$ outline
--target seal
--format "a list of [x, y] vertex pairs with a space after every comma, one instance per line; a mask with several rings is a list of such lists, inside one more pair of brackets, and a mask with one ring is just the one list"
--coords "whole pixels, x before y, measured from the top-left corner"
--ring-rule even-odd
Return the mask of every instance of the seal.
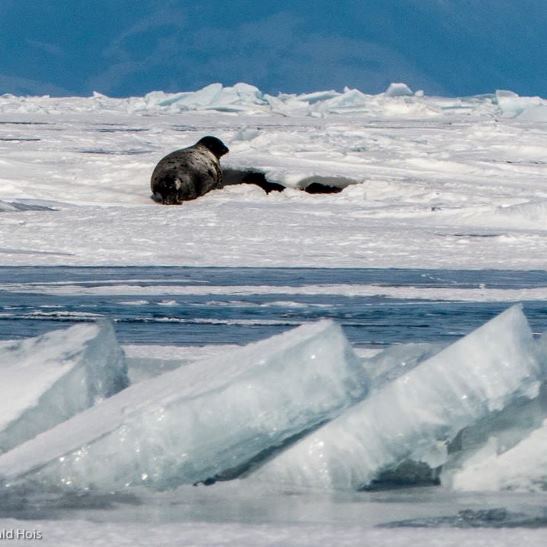
[[199, 140], [195, 145], [172, 152], [159, 161], [153, 172], [151, 180], [152, 199], [160, 203], [168, 205], [179, 205], [186, 201], [195, 199], [214, 189], [218, 189], [223, 187], [222, 171], [220, 165], [220, 158], [230, 151], [219, 138], [207, 136]]

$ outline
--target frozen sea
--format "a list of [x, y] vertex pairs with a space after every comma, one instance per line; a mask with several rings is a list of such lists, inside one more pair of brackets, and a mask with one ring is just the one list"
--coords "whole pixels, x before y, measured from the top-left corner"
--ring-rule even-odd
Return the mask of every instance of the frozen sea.
[[[519, 301], [536, 336], [547, 330], [547, 101], [501, 92], [477, 97], [457, 98], [429, 97], [404, 91], [370, 96], [356, 90], [270, 97], [249, 86], [222, 87], [219, 83], [194, 93], [166, 94], [160, 92], [129, 99], [0, 96], [0, 340], [20, 339], [100, 317], [110, 317], [137, 380], [153, 363], [161, 372], [326, 317], [339, 323], [359, 355], [367, 357], [390, 345], [417, 342], [449, 344]], [[237, 480], [156, 493], [137, 489], [129, 493], [85, 492], [70, 495], [20, 491], [0, 496], [0, 530], [40, 531], [40, 545], [506, 545], [547, 543], [547, 498], [543, 492], [452, 492], [437, 486], [358, 492], [329, 492], [258, 485]], [[169, 151], [192, 144], [207, 133], [221, 137], [231, 149], [223, 164], [239, 169], [253, 168], [289, 188], [283, 193], [266, 195], [256, 187], [230, 187], [179, 207], [160, 207], [149, 199], [149, 176], [156, 162]], [[298, 189], [313, 180], [345, 188], [336, 195], [309, 195]]]

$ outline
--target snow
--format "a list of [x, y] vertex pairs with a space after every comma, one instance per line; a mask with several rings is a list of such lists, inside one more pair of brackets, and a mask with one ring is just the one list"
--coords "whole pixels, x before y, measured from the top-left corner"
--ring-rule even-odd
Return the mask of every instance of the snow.
[[320, 321], [233, 351], [207, 361], [190, 364], [137, 384], [0, 457], [0, 476], [9, 481], [26, 476], [40, 484], [84, 488], [118, 489], [138, 484], [164, 489], [236, 472], [264, 453], [283, 444], [286, 440], [338, 414], [353, 402], [366, 394], [367, 380], [360, 361], [353, 353], [340, 328], [329, 321]]
[[310, 434], [256, 471], [251, 477], [259, 481], [334, 489], [356, 489], [367, 485], [384, 470], [394, 468], [406, 460], [423, 462], [434, 468], [444, 464], [448, 458], [447, 445], [462, 429], [507, 406], [520, 397], [535, 398], [539, 392], [541, 369], [531, 331], [519, 306], [514, 306], [475, 331], [374, 392], [362, 402], [355, 405], [339, 417]]
[[[65, 283], [0, 283], [1, 290], [7, 292], [62, 296], [77, 295], [113, 295], [136, 296], [155, 295], [184, 296], [225, 295], [240, 296], [259, 295], [273, 295], [277, 294], [287, 296], [303, 295], [310, 296], [344, 296], [353, 297], [379, 296], [396, 299], [411, 299], [439, 301], [488, 302], [510, 302], [542, 300], [547, 298], [547, 287], [521, 288], [517, 289], [507, 288], [502, 289], [481, 287], [471, 288], [447, 287], [424, 287], [366, 284], [329, 284], [293, 286], [287, 285], [176, 285], [150, 284], [146, 286], [138, 284], [98, 284], [90, 286]], [[143, 301], [134, 301], [133, 305], [139, 305]]]
[[[351, 89], [271, 96], [248, 84], [223, 85], [217, 82], [194, 92], [153, 94], [116, 100], [97, 93], [88, 98], [0, 96], [0, 263], [7, 266], [118, 265], [346, 267], [546, 270], [547, 247], [547, 100], [502, 90], [475, 97], [432, 97], [396, 82], [378, 96]], [[171, 521], [157, 524], [138, 518], [116, 523], [115, 511], [108, 508], [106, 522], [94, 522], [89, 507], [78, 513], [84, 520], [56, 520], [75, 516], [67, 510], [49, 520], [0, 520], [0, 528], [42, 529], [44, 545], [115, 544], [192, 544], [483, 545], [546, 544], [544, 530], [373, 529], [431, 498], [424, 516], [439, 516], [438, 502], [451, 488], [456, 490], [449, 504], [457, 505], [468, 490], [544, 491], [547, 429], [535, 346], [520, 311], [514, 309], [449, 348], [417, 341], [379, 351], [360, 349], [357, 358], [335, 326], [304, 327], [294, 339], [273, 339], [254, 346], [267, 363], [264, 367], [251, 366], [253, 350], [227, 346], [198, 348], [126, 346], [128, 374], [133, 386], [74, 417], [73, 403], [83, 401], [84, 385], [66, 385], [71, 373], [62, 376], [52, 360], [38, 367], [39, 344], [28, 340], [18, 344], [35, 344], [29, 377], [2, 376], [0, 414], [5, 423], [18, 410], [39, 409], [32, 420], [12, 419], [25, 427], [16, 443], [45, 432], [0, 456], [0, 473], [12, 480], [28, 473], [29, 484], [48, 485], [109, 488], [137, 484], [157, 488], [172, 487], [182, 479], [170, 480], [181, 452], [194, 454], [181, 482], [190, 482], [256, 465], [261, 457], [272, 459], [248, 478], [182, 491], [181, 497], [192, 500], [189, 522]], [[1, 292], [34, 292], [45, 296], [118, 294], [139, 306], [160, 293], [166, 306], [182, 295], [306, 295], [335, 295], [474, 302], [545, 300], [547, 287], [514, 288], [412, 287], [374, 285], [226, 286], [204, 283], [109, 286], [109, 282], [19, 284], [16, 278], [0, 287]], [[285, 192], [266, 195], [257, 187], [231, 186], [179, 207], [163, 207], [150, 200], [149, 176], [161, 157], [210, 133], [222, 139], [231, 148], [222, 165], [264, 172], [269, 180], [288, 186]], [[433, 467], [443, 462], [442, 488], [408, 493], [397, 503], [350, 504], [333, 498], [324, 512], [318, 511], [316, 489], [302, 502], [294, 501], [297, 484], [343, 488], [360, 486], [385, 469], [409, 458], [424, 459]], [[80, 343], [93, 325], [78, 325], [75, 336], [50, 333], [41, 340], [61, 339], [45, 353], [75, 349], [71, 359], [86, 354]], [[277, 521], [254, 509], [272, 485], [268, 480], [282, 482]], [[310, 195], [298, 189], [314, 181], [344, 189], [336, 195]], [[147, 518], [169, 510], [170, 502], [152, 497], [141, 504]], [[306, 354], [320, 348], [326, 356], [318, 375], [310, 360], [293, 359], [297, 347]], [[216, 496], [222, 484], [234, 486], [215, 508], [203, 508], [199, 497]], [[390, 430], [403, 436], [380, 448], [377, 460], [365, 459]], [[341, 414], [301, 439], [288, 439]], [[514, 503], [496, 492], [493, 508]], [[480, 514], [485, 494], [470, 494]], [[543, 498], [526, 498], [522, 506], [544, 505]], [[305, 524], [293, 515], [306, 506], [309, 513]], [[120, 355], [109, 337], [102, 350]], [[319, 439], [325, 446], [310, 454], [309, 445]], [[241, 508], [235, 499], [244, 492], [249, 503]], [[399, 392], [409, 383], [414, 386], [405, 399]], [[97, 393], [85, 405], [93, 404], [108, 393]], [[50, 400], [64, 405], [43, 412]], [[235, 501], [231, 522], [222, 522]], [[96, 352], [85, 366], [101, 362]], [[0, 362], [10, 344], [1, 343]], [[399, 402], [411, 410], [397, 412]], [[375, 407], [373, 416], [361, 411]]]
[[104, 320], [96, 324], [77, 325], [68, 329], [54, 331], [39, 337], [16, 342], [0, 342], [0, 452], [4, 452], [90, 407], [105, 398], [113, 395], [128, 385], [127, 373], [122, 350], [118, 344], [111, 324]]
[[[463, 99], [387, 93], [368, 95], [353, 89], [271, 97], [252, 86], [212, 84], [199, 91], [174, 94], [155, 92], [143, 97], [112, 99], [98, 94], [88, 98], [69, 98], [0, 96], [0, 254], [4, 265], [119, 265], [389, 267], [543, 269], [546, 265], [547, 136], [544, 116], [547, 100], [501, 92]], [[150, 200], [149, 178], [156, 163], [168, 152], [192, 144], [207, 133], [220, 137], [232, 150], [221, 162], [227, 167], [263, 171], [270, 180], [289, 186], [285, 192], [266, 195], [258, 187], [230, 186], [178, 207], [163, 207]], [[345, 188], [339, 195], [310, 195], [296, 189], [314, 180]], [[391, 91], [404, 89], [395, 83]]]
[[163, 547], [188, 546], [216, 546], [253, 547], [285, 545], [303, 546], [334, 545], [341, 547], [352, 547], [356, 545], [366, 545], [370, 547], [407, 547], [412, 544], [426, 547], [461, 547], [512, 547], [516, 545], [526, 545], [530, 547], [543, 547], [547, 538], [545, 530], [523, 529], [473, 529], [469, 530], [439, 529], [373, 529], [354, 525], [348, 526], [317, 524], [304, 524], [292, 525], [282, 524], [214, 523], [208, 522], [151, 524], [147, 523], [99, 523], [83, 520], [70, 521], [64, 520], [47, 521], [6, 519], [0, 521], [0, 530], [26, 530], [30, 533], [39, 533], [43, 539], [35, 542], [41, 545], [57, 547], [86, 547], [90, 545], [133, 547], [159, 545]]

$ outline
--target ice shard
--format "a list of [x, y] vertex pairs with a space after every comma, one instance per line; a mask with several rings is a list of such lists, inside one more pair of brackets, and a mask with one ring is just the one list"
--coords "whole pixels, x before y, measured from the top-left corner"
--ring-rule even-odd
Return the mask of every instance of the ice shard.
[[80, 324], [67, 329], [54, 331], [38, 337], [0, 343], [0, 452], [4, 452], [88, 408], [103, 398], [111, 396], [127, 386], [127, 374], [122, 350], [118, 344], [111, 323], [104, 321], [93, 324]]
[[478, 450], [471, 454], [460, 467], [452, 469], [440, 476], [444, 485], [455, 490], [474, 491], [494, 491], [505, 490], [534, 492], [547, 490], [547, 419], [543, 424], [526, 436], [519, 442], [507, 450], [500, 453], [499, 440], [494, 435]]
[[8, 483], [24, 477], [43, 486], [69, 486], [79, 488], [119, 489], [132, 485], [146, 485], [161, 489], [221, 476], [225, 478], [237, 475], [240, 470], [295, 436], [337, 415], [365, 394], [367, 387], [366, 374], [339, 327], [329, 320], [296, 328], [273, 338], [237, 349], [206, 361], [196, 362], [132, 386], [115, 396], [0, 457], [0, 477]]
[[252, 477], [259, 480], [321, 488], [358, 489], [367, 485], [382, 473], [406, 461], [425, 462], [434, 468], [446, 462], [448, 444], [462, 429], [489, 414], [500, 410], [517, 398], [535, 397], [538, 393], [540, 372], [536, 348], [529, 326], [519, 306], [514, 306], [478, 329], [379, 389], [334, 420], [306, 436], [255, 472]]
[[[443, 468], [440, 477], [443, 486], [457, 490], [509, 490], [530, 491], [547, 490], [547, 383], [543, 381], [537, 397], [531, 400], [525, 398], [517, 399], [502, 411], [463, 430], [458, 436], [447, 463]], [[547, 332], [537, 342], [539, 359], [542, 366], [544, 380], [547, 372]]]

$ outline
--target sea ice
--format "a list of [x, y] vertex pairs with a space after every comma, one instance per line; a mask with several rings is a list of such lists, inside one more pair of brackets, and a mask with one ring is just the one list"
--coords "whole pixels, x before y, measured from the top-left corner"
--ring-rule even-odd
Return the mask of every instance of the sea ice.
[[465, 464], [441, 476], [442, 484], [456, 490], [475, 491], [494, 491], [505, 490], [534, 492], [547, 490], [547, 419], [542, 425], [530, 433], [518, 443], [506, 451], [500, 453], [499, 439], [493, 436], [478, 450], [465, 460]]
[[391, 83], [385, 91], [385, 95], [389, 97], [411, 96], [414, 94], [407, 84], [403, 83]]
[[[449, 459], [440, 476], [443, 485], [456, 490], [511, 490], [534, 491], [547, 489], [547, 457], [545, 457], [547, 444], [547, 384], [544, 380], [537, 396], [531, 400], [525, 398], [517, 399], [503, 410], [465, 429], [460, 433], [451, 447]], [[547, 332], [538, 341], [539, 357], [544, 379], [547, 372]]]
[[173, 110], [183, 111], [186, 110], [211, 110], [232, 112], [243, 111], [247, 109], [251, 106], [263, 106], [268, 104], [259, 89], [254, 86], [243, 83], [238, 83], [231, 87], [225, 87], [219, 83], [214, 83], [204, 87], [196, 92], [188, 92], [171, 95], [155, 92], [148, 94], [144, 99], [150, 104], [156, 104], [161, 107], [169, 107]]
[[502, 116], [512, 118], [517, 118], [524, 121], [544, 121], [547, 108], [547, 102], [539, 97], [522, 97], [512, 91], [498, 90], [495, 96], [495, 102], [500, 108]]
[[447, 445], [461, 430], [492, 412], [499, 411], [518, 397], [534, 397], [538, 394], [540, 370], [536, 349], [529, 326], [519, 306], [514, 306], [486, 324], [375, 392], [334, 420], [310, 434], [255, 472], [252, 477], [261, 480], [296, 485], [346, 489], [363, 487], [379, 476], [381, 472], [391, 469], [408, 460], [425, 463], [432, 467], [438, 467], [447, 460]]
[[38, 337], [17, 341], [0, 343], [0, 452], [4, 452], [90, 407], [103, 398], [111, 396], [127, 386], [127, 374], [122, 350], [118, 344], [111, 323], [104, 321], [93, 324], [80, 324], [67, 329], [54, 331]]
[[[503, 92], [472, 97], [451, 97], [369, 95], [354, 89], [270, 96], [251, 86], [213, 84], [195, 92], [173, 94], [159, 91], [140, 97], [117, 99], [102, 96], [69, 98], [0, 96], [0, 111], [6, 120], [0, 127], [2, 185], [0, 189], [0, 253], [2, 265], [119, 265], [347, 267], [546, 269], [545, 204], [535, 205], [544, 193], [547, 135], [538, 116], [547, 109], [547, 101]], [[157, 206], [149, 197], [150, 174], [160, 158], [170, 151], [193, 143], [194, 135], [214, 133], [232, 149], [223, 166], [263, 172], [267, 179], [291, 187], [288, 192], [265, 194], [257, 188], [227, 187], [186, 205], [183, 213]], [[340, 187], [351, 185], [335, 196], [315, 196], [290, 190], [316, 178]], [[164, 233], [185, 233], [185, 244], [174, 246]], [[20, 208], [30, 201], [56, 210]]]
[[443, 343], [408, 343], [404, 344], [396, 344], [391, 346], [371, 357], [366, 357], [363, 361], [363, 365], [369, 375], [372, 389], [376, 390], [385, 384], [394, 380], [403, 374], [407, 373], [425, 360], [431, 357], [443, 349]]
[[205, 362], [197, 362], [135, 385], [25, 444], [0, 457], [0, 476], [9, 481], [29, 475], [40, 484], [54, 486], [93, 487], [115, 489], [141, 484], [163, 489], [220, 476], [227, 478], [294, 437], [328, 420], [365, 395], [367, 387], [366, 374], [339, 327], [330, 321], [320, 321], [224, 354]]

